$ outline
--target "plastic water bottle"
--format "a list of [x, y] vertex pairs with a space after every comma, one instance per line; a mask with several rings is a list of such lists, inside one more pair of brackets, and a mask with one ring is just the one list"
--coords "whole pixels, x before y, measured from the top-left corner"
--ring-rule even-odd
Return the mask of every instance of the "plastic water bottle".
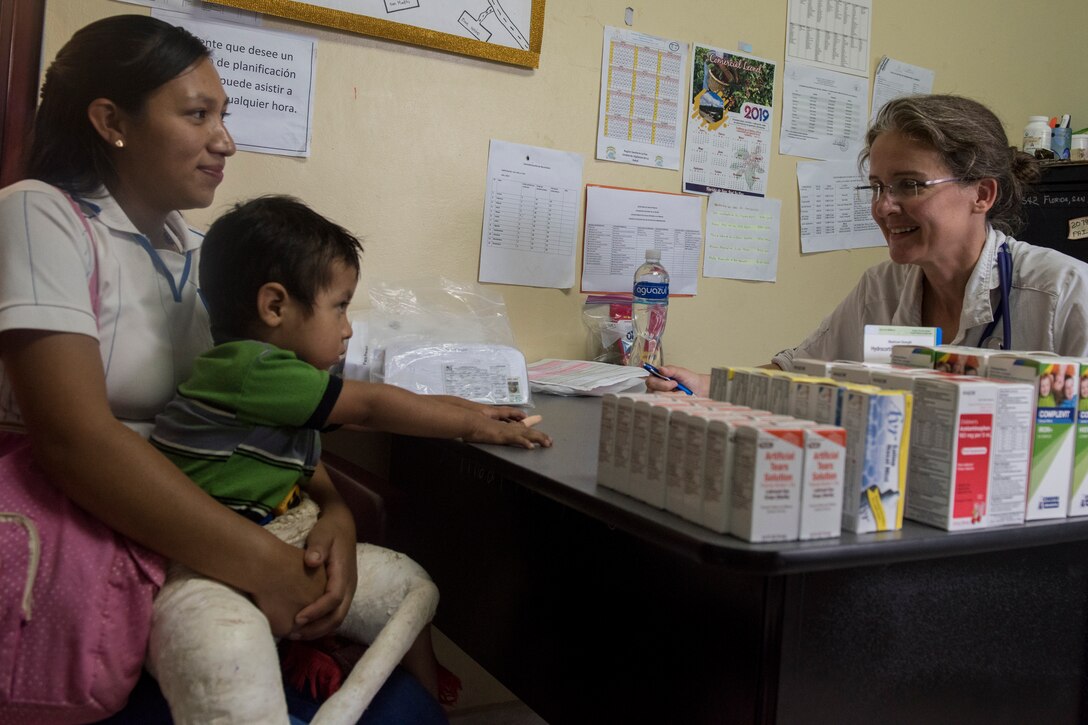
[[657, 366], [662, 363], [661, 342], [665, 327], [668, 309], [669, 275], [660, 262], [660, 251], [656, 249], [647, 249], [645, 255], [645, 262], [635, 271], [633, 287], [632, 317], [635, 339], [628, 358], [628, 364], [641, 367], [645, 362]]

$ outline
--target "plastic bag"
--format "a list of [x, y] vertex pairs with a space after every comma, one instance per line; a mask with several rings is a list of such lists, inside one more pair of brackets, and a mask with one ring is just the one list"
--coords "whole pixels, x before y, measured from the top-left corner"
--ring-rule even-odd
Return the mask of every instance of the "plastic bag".
[[397, 385], [416, 393], [452, 395], [483, 403], [501, 405], [530, 405], [530, 391], [524, 355], [516, 349], [501, 294], [474, 284], [441, 278], [377, 284], [368, 292], [372, 306], [367, 315], [353, 318], [353, 335], [344, 369], [346, 376], [360, 378], [367, 374], [371, 381]]
[[629, 352], [634, 340], [634, 333], [631, 317], [631, 297], [622, 295], [592, 295], [587, 297], [583, 308], [582, 319], [587, 329], [587, 359], [595, 361], [622, 365], [626, 364]]

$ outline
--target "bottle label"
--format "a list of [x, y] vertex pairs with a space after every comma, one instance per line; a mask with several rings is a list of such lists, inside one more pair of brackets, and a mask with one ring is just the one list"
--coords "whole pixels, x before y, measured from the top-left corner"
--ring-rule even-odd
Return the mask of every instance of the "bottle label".
[[639, 282], [634, 285], [633, 290], [635, 303], [667, 302], [669, 285], [665, 283]]

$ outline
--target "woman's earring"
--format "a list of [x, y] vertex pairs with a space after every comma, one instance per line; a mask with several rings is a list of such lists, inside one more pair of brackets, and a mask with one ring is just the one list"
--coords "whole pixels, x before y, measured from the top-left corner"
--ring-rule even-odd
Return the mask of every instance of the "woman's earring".
[[124, 143], [123, 139], [119, 138], [117, 138], [114, 142], [115, 147], [120, 148], [124, 148]]

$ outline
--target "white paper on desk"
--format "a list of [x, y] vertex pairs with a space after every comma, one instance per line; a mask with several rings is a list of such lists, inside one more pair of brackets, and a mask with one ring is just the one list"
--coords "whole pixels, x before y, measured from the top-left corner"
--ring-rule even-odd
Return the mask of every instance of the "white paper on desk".
[[[241, 150], [278, 155], [308, 157], [310, 153], [317, 41], [306, 36], [217, 22], [209, 22], [167, 11], [153, 10], [151, 15], [186, 29], [212, 49], [215, 66], [230, 102], [227, 125], [237, 146]], [[249, 51], [254, 48], [265, 54], [258, 56]]]
[[854, 162], [803, 162], [796, 165], [800, 202], [799, 210], [802, 253], [818, 252], [857, 248], [885, 246], [886, 242], [871, 215], [871, 204], [857, 196], [856, 187], [869, 182], [860, 174]]
[[717, 192], [709, 197], [706, 219], [706, 237], [704, 251], [703, 276], [758, 281], [775, 281], [778, 257], [781, 201], [777, 199], [754, 197]]
[[641, 191], [589, 185], [587, 189], [586, 215], [581, 288], [583, 292], [631, 292], [634, 271], [644, 262], [646, 249], [660, 249], [662, 263], [670, 276], [670, 294], [695, 295], [697, 287], [698, 266], [702, 239], [702, 201], [700, 197], [670, 193]]
[[479, 281], [567, 289], [574, 285], [577, 220], [582, 181], [583, 161], [579, 154], [494, 140], [490, 142], [481, 250]]
[[881, 108], [889, 101], [900, 97], [918, 94], [928, 94], [932, 92], [935, 74], [932, 70], [912, 65], [884, 56], [878, 65], [873, 84], [872, 109], [870, 120], [874, 119]]
[[867, 77], [869, 59], [871, 31], [872, 0], [789, 0], [786, 47], [786, 62], [797, 60], [829, 69], [843, 71]]
[[868, 106], [868, 85], [864, 78], [794, 62], [787, 63], [783, 93], [783, 120], [780, 135], [780, 153], [790, 155], [835, 161], [856, 160], [861, 149], [866, 129], [865, 113]]
[[619, 392], [643, 385], [642, 380], [649, 375], [648, 371], [637, 367], [616, 365], [592, 361], [555, 359], [544, 359], [528, 365], [528, 377], [533, 391], [557, 395], [576, 395], [599, 396], [612, 392]]
[[605, 26], [602, 57], [601, 88], [596, 159], [669, 169], [679, 169], [685, 102], [688, 44], [613, 27]]

